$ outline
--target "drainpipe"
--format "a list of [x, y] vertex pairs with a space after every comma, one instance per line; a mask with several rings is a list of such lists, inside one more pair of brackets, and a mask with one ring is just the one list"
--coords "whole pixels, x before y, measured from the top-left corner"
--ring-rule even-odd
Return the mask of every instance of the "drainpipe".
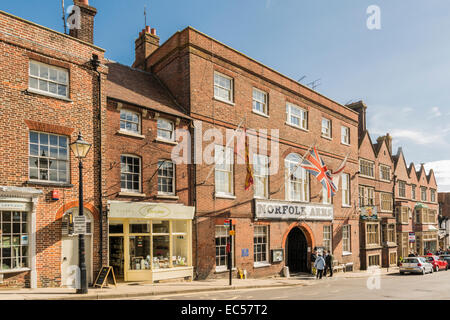
[[98, 70], [99, 65], [100, 67], [100, 62], [97, 55], [93, 53], [92, 57], [91, 62], [93, 69], [97, 74], [98, 84], [98, 109], [99, 113], [98, 118], [99, 123], [98, 127], [99, 133], [99, 153], [100, 151], [98, 162], [99, 169], [98, 173], [99, 177], [99, 207], [100, 219], [99, 223], [100, 233], [99, 253], [100, 259], [100, 267], [103, 266], [103, 210], [102, 203], [103, 199], [102, 194], [102, 176], [103, 178], [102, 171], [102, 115], [101, 117], [102, 107], [101, 109], [102, 102], [101, 95], [102, 97], [101, 78], [101, 74]]
[[[193, 176], [191, 188], [192, 196], [192, 204], [196, 210], [196, 189], [197, 185], [196, 180], [196, 165], [195, 161], [196, 157], [195, 152], [196, 154], [195, 143], [195, 131], [194, 122], [192, 119], [190, 125], [191, 147], [191, 163], [193, 170]], [[198, 279], [198, 261], [199, 263], [198, 254], [198, 219], [197, 214], [195, 211], [194, 216], [195, 236], [196, 234], [195, 241], [195, 279]]]

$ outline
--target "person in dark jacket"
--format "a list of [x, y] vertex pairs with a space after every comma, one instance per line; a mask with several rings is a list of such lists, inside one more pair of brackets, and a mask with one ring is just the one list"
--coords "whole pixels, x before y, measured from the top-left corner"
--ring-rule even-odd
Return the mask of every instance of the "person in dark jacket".
[[416, 257], [416, 255], [412, 252], [407, 256], [410, 257]]
[[325, 264], [324, 275], [326, 278], [328, 268], [330, 272], [330, 277], [334, 276], [333, 275], [333, 265], [332, 267], [333, 261], [333, 256], [329, 253], [326, 251], [324, 251], [325, 260]]

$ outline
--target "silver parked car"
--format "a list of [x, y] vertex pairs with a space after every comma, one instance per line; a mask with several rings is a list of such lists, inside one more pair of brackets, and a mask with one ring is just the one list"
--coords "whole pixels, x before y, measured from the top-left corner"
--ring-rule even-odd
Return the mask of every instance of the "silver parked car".
[[400, 274], [405, 274], [405, 272], [416, 273], [424, 274], [427, 273], [433, 273], [433, 265], [426, 261], [426, 259], [422, 257], [407, 257], [403, 259], [403, 260], [400, 264], [399, 268], [400, 272]]

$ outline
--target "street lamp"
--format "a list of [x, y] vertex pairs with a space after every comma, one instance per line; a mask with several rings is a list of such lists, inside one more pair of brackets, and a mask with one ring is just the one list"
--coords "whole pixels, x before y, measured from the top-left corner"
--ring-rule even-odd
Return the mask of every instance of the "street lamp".
[[[70, 144], [70, 147], [75, 156], [79, 161], [79, 216], [84, 216], [83, 209], [83, 189], [82, 170], [83, 168], [82, 159], [85, 158], [90, 149], [91, 145], [83, 139], [80, 131], [78, 137], [76, 141]], [[79, 243], [79, 258], [80, 280], [80, 288], [75, 292], [80, 294], [84, 294], [88, 293], [86, 272], [85, 253], [85, 239], [84, 234], [79, 234], [78, 245]]]

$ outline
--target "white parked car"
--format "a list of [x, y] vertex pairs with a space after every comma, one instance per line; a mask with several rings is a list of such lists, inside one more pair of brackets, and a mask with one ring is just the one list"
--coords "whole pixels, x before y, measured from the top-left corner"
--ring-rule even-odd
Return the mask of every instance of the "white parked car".
[[403, 260], [400, 264], [399, 268], [400, 272], [400, 274], [405, 274], [405, 272], [416, 273], [424, 274], [427, 273], [433, 273], [433, 265], [426, 261], [426, 259], [422, 257], [407, 257], [403, 259]]

